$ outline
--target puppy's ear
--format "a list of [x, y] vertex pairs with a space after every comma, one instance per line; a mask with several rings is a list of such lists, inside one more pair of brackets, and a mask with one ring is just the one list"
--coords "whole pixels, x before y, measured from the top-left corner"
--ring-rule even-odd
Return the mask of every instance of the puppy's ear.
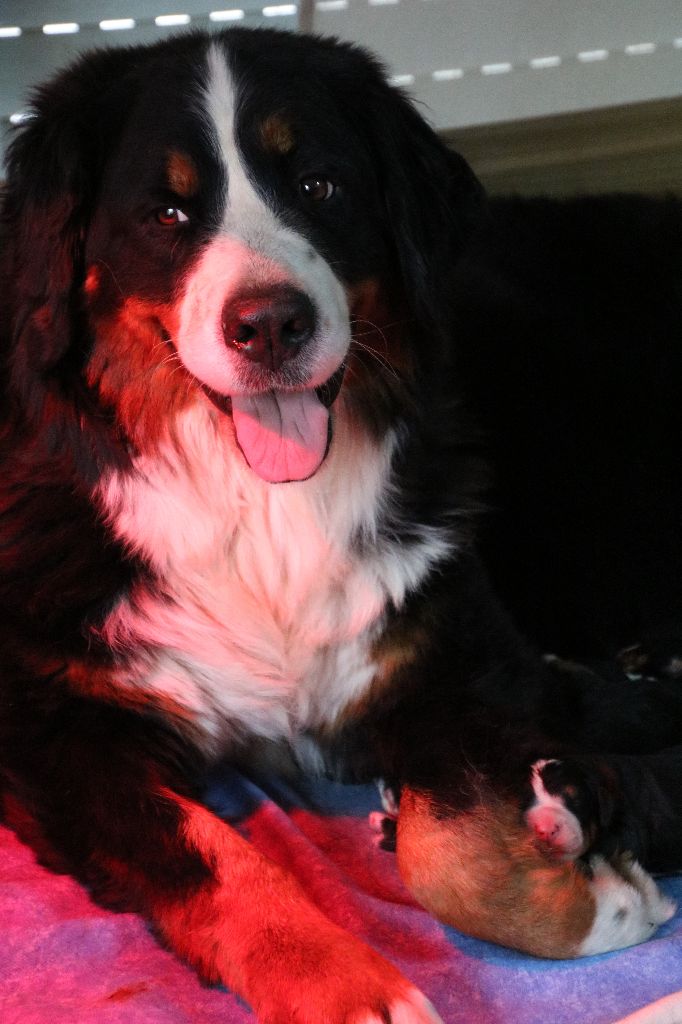
[[380, 99], [377, 124], [383, 137], [381, 183], [406, 296], [418, 321], [439, 328], [451, 304], [453, 267], [473, 230], [482, 217], [485, 206], [483, 189], [465, 160], [455, 152], [450, 151], [399, 90], [392, 89]]

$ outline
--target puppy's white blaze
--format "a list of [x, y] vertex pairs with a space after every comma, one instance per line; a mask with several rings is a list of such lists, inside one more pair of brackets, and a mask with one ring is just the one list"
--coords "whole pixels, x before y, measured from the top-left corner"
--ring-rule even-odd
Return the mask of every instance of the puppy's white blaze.
[[555, 759], [549, 760], [542, 759], [534, 763], [531, 770], [531, 784], [536, 801], [526, 810], [524, 817], [527, 825], [537, 833], [548, 845], [556, 847], [561, 854], [561, 859], [569, 860], [573, 859], [583, 852], [585, 841], [581, 824], [577, 817], [568, 809], [562, 799], [549, 793], [544, 786], [541, 774], [543, 768], [548, 764], [557, 763]]
[[244, 380], [244, 358], [226, 347], [221, 324], [223, 307], [242, 292], [285, 283], [307, 294], [316, 312], [316, 332], [298, 359], [298, 379], [289, 387], [313, 388], [324, 384], [341, 365], [350, 344], [349, 309], [345, 290], [327, 262], [317, 253], [306, 238], [286, 226], [258, 195], [252, 184], [235, 136], [235, 88], [222, 51], [213, 43], [208, 50], [208, 82], [204, 98], [205, 115], [215, 148], [225, 172], [226, 185], [221, 228], [185, 281], [176, 346], [183, 363], [198, 379], [224, 395], [240, 395], [249, 392]]
[[671, 918], [675, 912], [675, 904], [661, 893], [653, 880], [636, 861], [631, 861], [622, 875], [600, 856], [595, 855], [589, 859], [593, 875], [590, 886], [596, 907], [595, 917], [590, 931], [581, 944], [577, 952], [577, 956], [587, 956], [611, 951], [638, 944], [650, 938], [659, 926]]

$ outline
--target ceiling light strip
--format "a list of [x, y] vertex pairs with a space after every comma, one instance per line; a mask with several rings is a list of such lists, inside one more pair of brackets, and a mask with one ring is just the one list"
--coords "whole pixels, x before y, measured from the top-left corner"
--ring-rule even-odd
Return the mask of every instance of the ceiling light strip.
[[176, 14], [169, 14], [156, 16], [154, 20], [155, 24], [159, 27], [172, 27], [188, 25], [191, 21], [191, 15], [178, 13]]
[[121, 31], [134, 29], [136, 25], [135, 19], [131, 18], [122, 18], [118, 19], [105, 19], [99, 22], [99, 28], [103, 31]]
[[209, 20], [215, 23], [235, 22], [236, 21], [243, 20], [245, 16], [245, 11], [242, 9], [229, 9], [225, 10], [213, 11], [209, 13]]
[[50, 23], [42, 25], [42, 32], [46, 35], [59, 35], [74, 34], [78, 33], [80, 29], [80, 25], [75, 22], [66, 22], [64, 23]]

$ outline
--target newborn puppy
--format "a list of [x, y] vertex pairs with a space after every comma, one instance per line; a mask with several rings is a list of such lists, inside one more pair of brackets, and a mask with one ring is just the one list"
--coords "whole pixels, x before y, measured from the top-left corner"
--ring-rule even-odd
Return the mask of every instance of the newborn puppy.
[[437, 805], [429, 794], [404, 787], [397, 816], [374, 815], [372, 824], [383, 832], [382, 846], [396, 849], [401, 875], [414, 897], [441, 921], [471, 935], [539, 956], [558, 959], [583, 956], [641, 943], [674, 914], [675, 905], [660, 893], [653, 879], [628, 852], [613, 852], [609, 859], [588, 847], [600, 826], [598, 796], [575, 772], [563, 774], [559, 761], [538, 761], [532, 766], [530, 778], [533, 799], [523, 812], [523, 801], [501, 796], [484, 776], [472, 773], [467, 782], [477, 799], [462, 813], [453, 813], [451, 808]]
[[[674, 904], [660, 893], [648, 871], [674, 871], [682, 818], [682, 795], [673, 780], [682, 773], [682, 759], [675, 748], [643, 754], [563, 752], [555, 758], [536, 754], [551, 745], [545, 740], [517, 737], [516, 742], [500, 727], [495, 734], [507, 738], [496, 744], [472, 722], [461, 741], [464, 756], [473, 742], [488, 755], [477, 767], [471, 760], [457, 784], [437, 798], [420, 784], [402, 786], [399, 804], [392, 788], [380, 787], [387, 818], [378, 815], [374, 823], [383, 833], [382, 845], [396, 848], [401, 874], [412, 894], [440, 920], [469, 934], [544, 957], [569, 958], [611, 950], [642, 942], [675, 913]], [[650, 693], [663, 694], [658, 681], [651, 680]], [[584, 677], [592, 689], [599, 685], [599, 676]]]

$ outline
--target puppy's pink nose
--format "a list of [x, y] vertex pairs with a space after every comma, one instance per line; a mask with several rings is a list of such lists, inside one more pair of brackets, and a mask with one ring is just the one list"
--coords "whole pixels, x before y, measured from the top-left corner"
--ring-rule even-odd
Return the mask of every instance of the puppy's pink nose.
[[534, 808], [527, 817], [530, 825], [538, 838], [544, 841], [549, 841], [557, 836], [561, 829], [561, 825], [557, 818], [555, 813], [550, 808]]

